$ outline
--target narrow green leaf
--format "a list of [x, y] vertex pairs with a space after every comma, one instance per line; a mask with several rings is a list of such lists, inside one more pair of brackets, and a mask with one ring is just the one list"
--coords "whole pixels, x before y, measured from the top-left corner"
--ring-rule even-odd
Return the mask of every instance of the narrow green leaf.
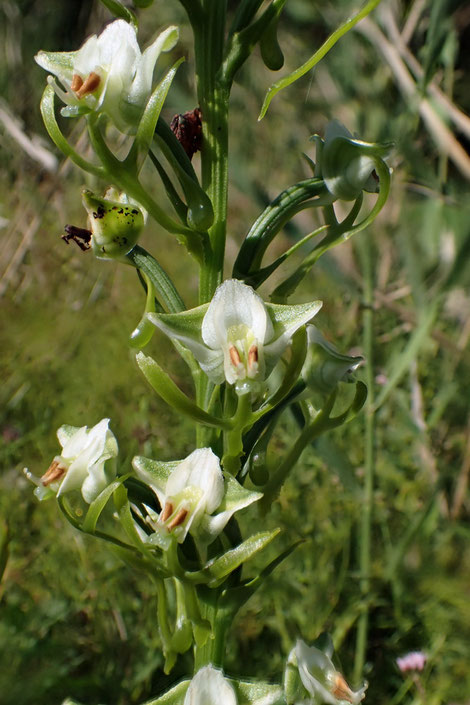
[[136, 356], [137, 363], [147, 380], [159, 396], [172, 407], [195, 421], [202, 424], [222, 428], [228, 428], [230, 423], [217, 418], [206, 412], [199, 407], [182, 392], [164, 370], [159, 366], [157, 362], [140, 351]]
[[132, 264], [143, 272], [151, 281], [166, 307], [169, 312], [174, 313], [184, 311], [186, 307], [169, 276], [154, 257], [144, 249], [137, 244], [126, 257]]
[[359, 21], [365, 17], [379, 4], [381, 0], [369, 0], [362, 10], [359, 11], [356, 15], [349, 19], [334, 31], [317, 51], [302, 65], [291, 73], [286, 76], [275, 83], [270, 87], [265, 97], [258, 120], [261, 120], [265, 115], [272, 99], [281, 90], [290, 85], [300, 78], [313, 68], [330, 50], [340, 38], [353, 28]]
[[272, 531], [259, 532], [248, 538], [238, 546], [228, 551], [223, 555], [210, 562], [202, 571], [206, 573], [213, 578], [211, 582], [216, 583], [228, 575], [243, 563], [251, 558], [275, 538], [280, 533], [280, 529], [276, 529]]

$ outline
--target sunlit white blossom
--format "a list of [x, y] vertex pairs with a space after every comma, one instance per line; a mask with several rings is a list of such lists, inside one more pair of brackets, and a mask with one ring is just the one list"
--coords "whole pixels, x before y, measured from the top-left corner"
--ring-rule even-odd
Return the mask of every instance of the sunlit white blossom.
[[62, 454], [54, 458], [48, 469], [39, 479], [26, 470], [26, 476], [37, 485], [35, 493], [39, 499], [44, 499], [55, 494], [60, 496], [70, 491], [80, 489], [83, 497], [87, 503], [91, 503], [106, 486], [112, 481], [116, 474], [115, 459], [118, 453], [117, 442], [113, 434], [109, 429], [109, 419], [103, 419], [90, 430], [85, 426], [80, 428], [64, 425], [58, 429], [57, 435], [62, 448]]
[[108, 25], [99, 36], [92, 35], [77, 52], [49, 52], [41, 51], [34, 57], [40, 66], [58, 78], [62, 87], [58, 86], [54, 78], [48, 77], [56, 93], [66, 105], [61, 114], [71, 117], [94, 111], [106, 113], [120, 130], [127, 132], [135, 128], [151, 93], [154, 68], [160, 54], [172, 49], [178, 39], [179, 31], [177, 27], [171, 26], [161, 33], [150, 46], [141, 53], [137, 40], [135, 27], [119, 18]]
[[149, 511], [154, 532], [150, 540], [166, 550], [170, 544], [172, 535], [181, 544], [189, 532], [196, 536], [201, 543], [207, 545], [222, 531], [234, 512], [247, 506], [261, 497], [260, 493], [245, 490], [232, 476], [225, 479], [221, 469], [219, 459], [210, 448], [202, 448], [194, 451], [182, 461], [160, 462], [142, 457], [135, 457], [132, 464], [139, 478], [152, 488], [157, 496], [161, 507], [161, 514], [153, 514]]

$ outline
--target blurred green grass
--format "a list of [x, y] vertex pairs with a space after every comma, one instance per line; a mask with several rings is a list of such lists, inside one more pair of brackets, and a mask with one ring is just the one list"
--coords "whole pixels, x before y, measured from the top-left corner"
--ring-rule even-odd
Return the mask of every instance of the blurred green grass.
[[[313, 153], [308, 138], [334, 116], [367, 140], [395, 141], [393, 190], [387, 207], [372, 229], [323, 258], [298, 290], [295, 300], [324, 299], [318, 324], [342, 350], [361, 352], [363, 279], [358, 238], [371, 238], [374, 257], [375, 291], [373, 362], [376, 382], [377, 415], [370, 637], [367, 658], [368, 700], [393, 703], [466, 703], [469, 691], [470, 575], [468, 474], [470, 470], [469, 366], [469, 226], [468, 181], [453, 160], [449, 160], [419, 118], [417, 101], [404, 97], [379, 51], [362, 32], [347, 35], [313, 73], [275, 98], [263, 122], [255, 122], [264, 94], [273, 79], [256, 54], [239, 75], [232, 98], [230, 218], [228, 256], [233, 261], [238, 244], [263, 206], [286, 186], [307, 175], [301, 152]], [[132, 270], [96, 260], [59, 241], [65, 223], [85, 224], [79, 194], [86, 178], [66, 164], [49, 173], [22, 149], [2, 124], [0, 216], [8, 220], [0, 232], [2, 354], [0, 400], [0, 515], [10, 534], [9, 558], [0, 588], [0, 690], [4, 704], [52, 705], [71, 695], [86, 704], [131, 705], [153, 695], [182, 676], [190, 661], [182, 659], [169, 678], [163, 675], [152, 587], [99, 543], [73, 533], [52, 504], [38, 505], [21, 471], [24, 466], [40, 474], [58, 450], [54, 432], [62, 423], [91, 424], [108, 415], [119, 441], [123, 468], [137, 452], [162, 458], [183, 457], [192, 447], [192, 429], [151, 394], [132, 361], [126, 341], [141, 315], [145, 300]], [[300, 537], [309, 539], [241, 611], [228, 646], [227, 672], [278, 679], [288, 652], [298, 636], [312, 641], [323, 629], [331, 630], [350, 678], [354, 654], [354, 628], [361, 609], [356, 553], [362, 494], [364, 424], [362, 418], [316, 442], [293, 473], [266, 523], [284, 528], [276, 548]], [[25, 135], [40, 134], [49, 150], [37, 107], [46, 76], [31, 60], [38, 48], [73, 49], [109, 17], [97, 4], [1, 0], [3, 27], [0, 84], [5, 109], [21, 118]], [[418, 91], [431, 79], [468, 114], [468, 15], [462, 2], [424, 2], [407, 46], [426, 71]], [[312, 4], [306, 0], [289, 0], [280, 37], [289, 70], [302, 62], [356, 5], [348, 1]], [[173, 275], [188, 306], [195, 303], [196, 271], [174, 239], [149, 227], [144, 243]], [[180, 69], [166, 109], [166, 118], [195, 106], [188, 28], [181, 33], [187, 67]], [[420, 691], [398, 673], [394, 658], [416, 647], [430, 654]], [[185, 20], [178, 4], [158, 2], [142, 15], [143, 45], [154, 27]], [[162, 335], [149, 347], [183, 387], [188, 384], [184, 367]], [[273, 254], [312, 228], [313, 216], [304, 213], [281, 233], [272, 247]], [[404, 27], [420, 3], [383, 3]], [[273, 456], [282, 453], [295, 429], [287, 415], [273, 448]], [[389, 15], [376, 13], [374, 20], [384, 33], [391, 30]], [[453, 137], [468, 146], [464, 131], [454, 130]], [[253, 523], [252, 512], [242, 517], [247, 532]]]

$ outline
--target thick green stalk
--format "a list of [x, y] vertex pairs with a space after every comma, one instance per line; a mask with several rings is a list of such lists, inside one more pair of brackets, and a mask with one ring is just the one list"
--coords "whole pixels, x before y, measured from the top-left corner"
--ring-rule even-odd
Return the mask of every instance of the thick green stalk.
[[366, 656], [369, 615], [369, 603], [371, 560], [371, 537], [375, 460], [374, 378], [373, 355], [373, 314], [374, 292], [372, 250], [371, 233], [366, 233], [360, 243], [360, 254], [364, 281], [363, 298], [364, 307], [363, 318], [363, 344], [364, 354], [367, 361], [366, 372], [366, 382], [368, 389], [365, 418], [365, 480], [361, 520], [359, 531], [359, 569], [361, 577], [360, 586], [362, 609], [358, 622], [354, 671], [355, 682], [361, 681]]
[[194, 26], [195, 40], [196, 71], [198, 79], [198, 98], [203, 120], [203, 145], [201, 155], [202, 185], [212, 202], [214, 213], [214, 221], [209, 231], [210, 249], [201, 268], [199, 301], [204, 303], [210, 300], [216, 288], [222, 282], [225, 250], [227, 206], [228, 156], [228, 110], [229, 88], [217, 77], [223, 60], [226, 13], [226, 0], [203, 0], [203, 21]]

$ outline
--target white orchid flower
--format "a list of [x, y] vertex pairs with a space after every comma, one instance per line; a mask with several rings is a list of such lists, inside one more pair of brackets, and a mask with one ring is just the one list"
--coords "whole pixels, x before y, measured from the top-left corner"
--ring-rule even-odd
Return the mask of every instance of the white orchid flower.
[[47, 471], [38, 479], [26, 470], [26, 476], [37, 485], [35, 493], [39, 499], [45, 499], [54, 494], [60, 496], [73, 490], [80, 489], [83, 497], [87, 503], [91, 503], [99, 494], [114, 478], [116, 474], [115, 459], [118, 453], [117, 442], [113, 434], [109, 429], [109, 419], [103, 419], [90, 430], [85, 426], [80, 428], [64, 425], [58, 429], [57, 435], [62, 448], [62, 454], [54, 458]]
[[251, 287], [233, 278], [219, 285], [210, 303], [189, 311], [175, 314], [148, 314], [149, 319], [166, 334], [179, 340], [192, 351], [203, 370], [215, 384], [220, 384], [225, 380], [230, 384], [236, 384], [240, 392], [248, 391], [250, 380], [264, 380], [270, 373], [278, 360], [290, 343], [292, 335], [303, 325], [314, 317], [323, 304], [319, 301], [291, 306], [265, 303]]
[[48, 79], [59, 97], [67, 106], [61, 110], [64, 116], [71, 117], [94, 111], [106, 113], [120, 130], [124, 132], [132, 131], [137, 125], [151, 92], [154, 68], [160, 54], [171, 50], [178, 40], [179, 32], [177, 26], [171, 26], [162, 32], [142, 54], [136, 38], [136, 28], [119, 18], [108, 25], [99, 36], [92, 35], [77, 52], [50, 52], [40, 51], [35, 58], [36, 62], [47, 71], [57, 77], [65, 90], [61, 89], [52, 76]]
[[170, 544], [172, 535], [181, 544], [189, 532], [194, 535], [201, 546], [207, 546], [222, 531], [234, 512], [247, 506], [261, 497], [260, 493], [245, 490], [232, 476], [225, 479], [220, 467], [219, 459], [210, 448], [202, 448], [194, 451], [182, 461], [160, 462], [142, 457], [134, 457], [133, 466], [139, 478], [153, 489], [157, 496], [162, 509], [159, 515], [153, 515], [149, 512], [154, 532], [149, 540], [166, 550]]
[[310, 705], [358, 705], [365, 696], [366, 684], [357, 691], [351, 690], [343, 676], [335, 667], [331, 659], [333, 651], [332, 643], [324, 652], [314, 646], [309, 647], [302, 640], [298, 640], [296, 645], [289, 657], [288, 664], [296, 663], [301, 681], [310, 698]]
[[237, 705], [237, 700], [235, 692], [233, 688], [225, 678], [222, 672], [211, 665], [208, 665], [200, 669], [192, 679], [185, 696], [184, 705]]

